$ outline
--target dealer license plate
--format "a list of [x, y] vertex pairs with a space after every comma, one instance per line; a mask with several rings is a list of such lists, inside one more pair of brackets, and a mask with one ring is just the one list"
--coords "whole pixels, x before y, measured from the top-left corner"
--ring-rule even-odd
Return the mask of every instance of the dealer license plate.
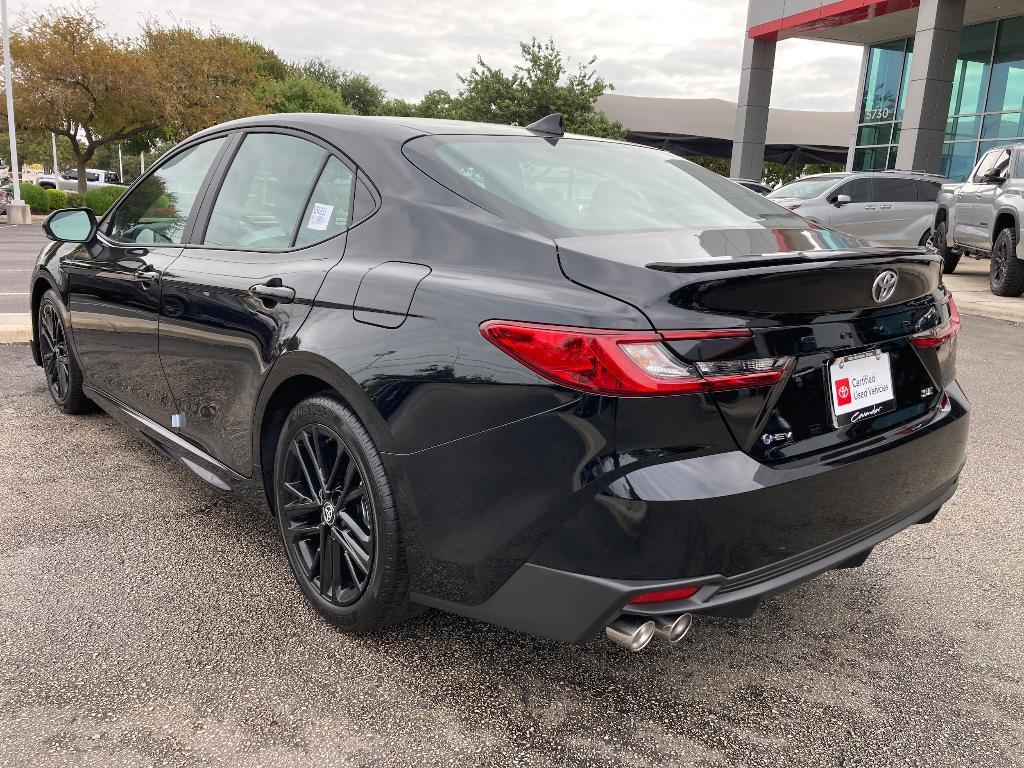
[[894, 410], [896, 406], [889, 354], [878, 350], [873, 350], [861, 354], [837, 358], [829, 365], [830, 393], [834, 425], [840, 427], [861, 422]]

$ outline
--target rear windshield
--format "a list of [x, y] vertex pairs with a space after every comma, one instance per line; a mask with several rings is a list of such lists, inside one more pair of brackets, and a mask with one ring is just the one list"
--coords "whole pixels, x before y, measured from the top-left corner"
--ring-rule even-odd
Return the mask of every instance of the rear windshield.
[[782, 186], [771, 193], [768, 197], [772, 199], [784, 199], [782, 198], [809, 200], [822, 194], [844, 177], [838, 176], [829, 176], [804, 179]]
[[552, 237], [618, 232], [685, 229], [807, 226], [803, 220], [765, 198], [713, 172], [664, 152], [628, 144], [567, 138], [554, 141], [538, 137], [478, 136], [432, 136], [419, 138], [406, 145], [405, 154], [426, 173], [459, 194], [495, 214]]

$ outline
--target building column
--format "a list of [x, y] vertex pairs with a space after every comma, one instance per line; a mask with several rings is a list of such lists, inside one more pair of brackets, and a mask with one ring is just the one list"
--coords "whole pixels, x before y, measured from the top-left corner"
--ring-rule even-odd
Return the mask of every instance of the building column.
[[915, 170], [934, 173], [940, 172], [944, 137], [964, 17], [966, 0], [920, 0], [913, 55], [896, 164], [898, 170]]
[[848, 160], [846, 167], [847, 172], [853, 170], [857, 142], [862, 114], [864, 109], [865, 85], [870, 59], [870, 46], [864, 46], [857, 91], [853, 108], [853, 124], [849, 142]]
[[762, 178], [769, 109], [776, 49], [776, 40], [752, 39], [748, 37], [745, 41], [737, 108], [731, 169], [731, 177], [758, 180]]

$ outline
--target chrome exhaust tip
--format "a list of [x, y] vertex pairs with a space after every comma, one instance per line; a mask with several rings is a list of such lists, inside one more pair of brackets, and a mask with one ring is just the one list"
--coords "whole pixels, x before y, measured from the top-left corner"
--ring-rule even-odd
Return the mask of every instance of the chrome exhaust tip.
[[684, 613], [676, 617], [668, 616], [658, 616], [654, 618], [655, 627], [654, 632], [660, 638], [674, 644], [678, 642], [687, 636], [693, 627], [693, 618], [691, 614]]
[[655, 621], [643, 617], [630, 615], [622, 615], [606, 627], [606, 635], [609, 639], [633, 652], [642, 651], [650, 642], [654, 636], [656, 630]]

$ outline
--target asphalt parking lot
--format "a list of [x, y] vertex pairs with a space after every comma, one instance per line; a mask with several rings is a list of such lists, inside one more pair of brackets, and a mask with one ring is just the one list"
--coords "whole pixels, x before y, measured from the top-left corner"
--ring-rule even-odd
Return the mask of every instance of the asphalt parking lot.
[[46, 240], [41, 227], [34, 225], [25, 225], [15, 226], [0, 224], [0, 313], [27, 313], [29, 309], [29, 280], [35, 260]]
[[833, 572], [770, 601], [752, 620], [700, 619], [692, 635], [674, 648], [657, 643], [635, 656], [600, 638], [583, 647], [564, 646], [434, 612], [379, 637], [349, 637], [332, 630], [309, 611], [294, 588], [269, 515], [204, 485], [106, 416], [64, 417], [52, 407], [25, 345], [0, 346], [0, 535], [0, 764], [43, 766], [365, 766], [476, 765], [891, 766], [1021, 766], [1024, 740], [1024, 481], [1020, 459], [1024, 422], [1019, 393], [1024, 373], [1024, 327], [966, 316], [960, 344], [960, 377], [975, 406], [969, 461], [960, 491], [931, 525], [917, 526], [879, 547], [861, 570]]

